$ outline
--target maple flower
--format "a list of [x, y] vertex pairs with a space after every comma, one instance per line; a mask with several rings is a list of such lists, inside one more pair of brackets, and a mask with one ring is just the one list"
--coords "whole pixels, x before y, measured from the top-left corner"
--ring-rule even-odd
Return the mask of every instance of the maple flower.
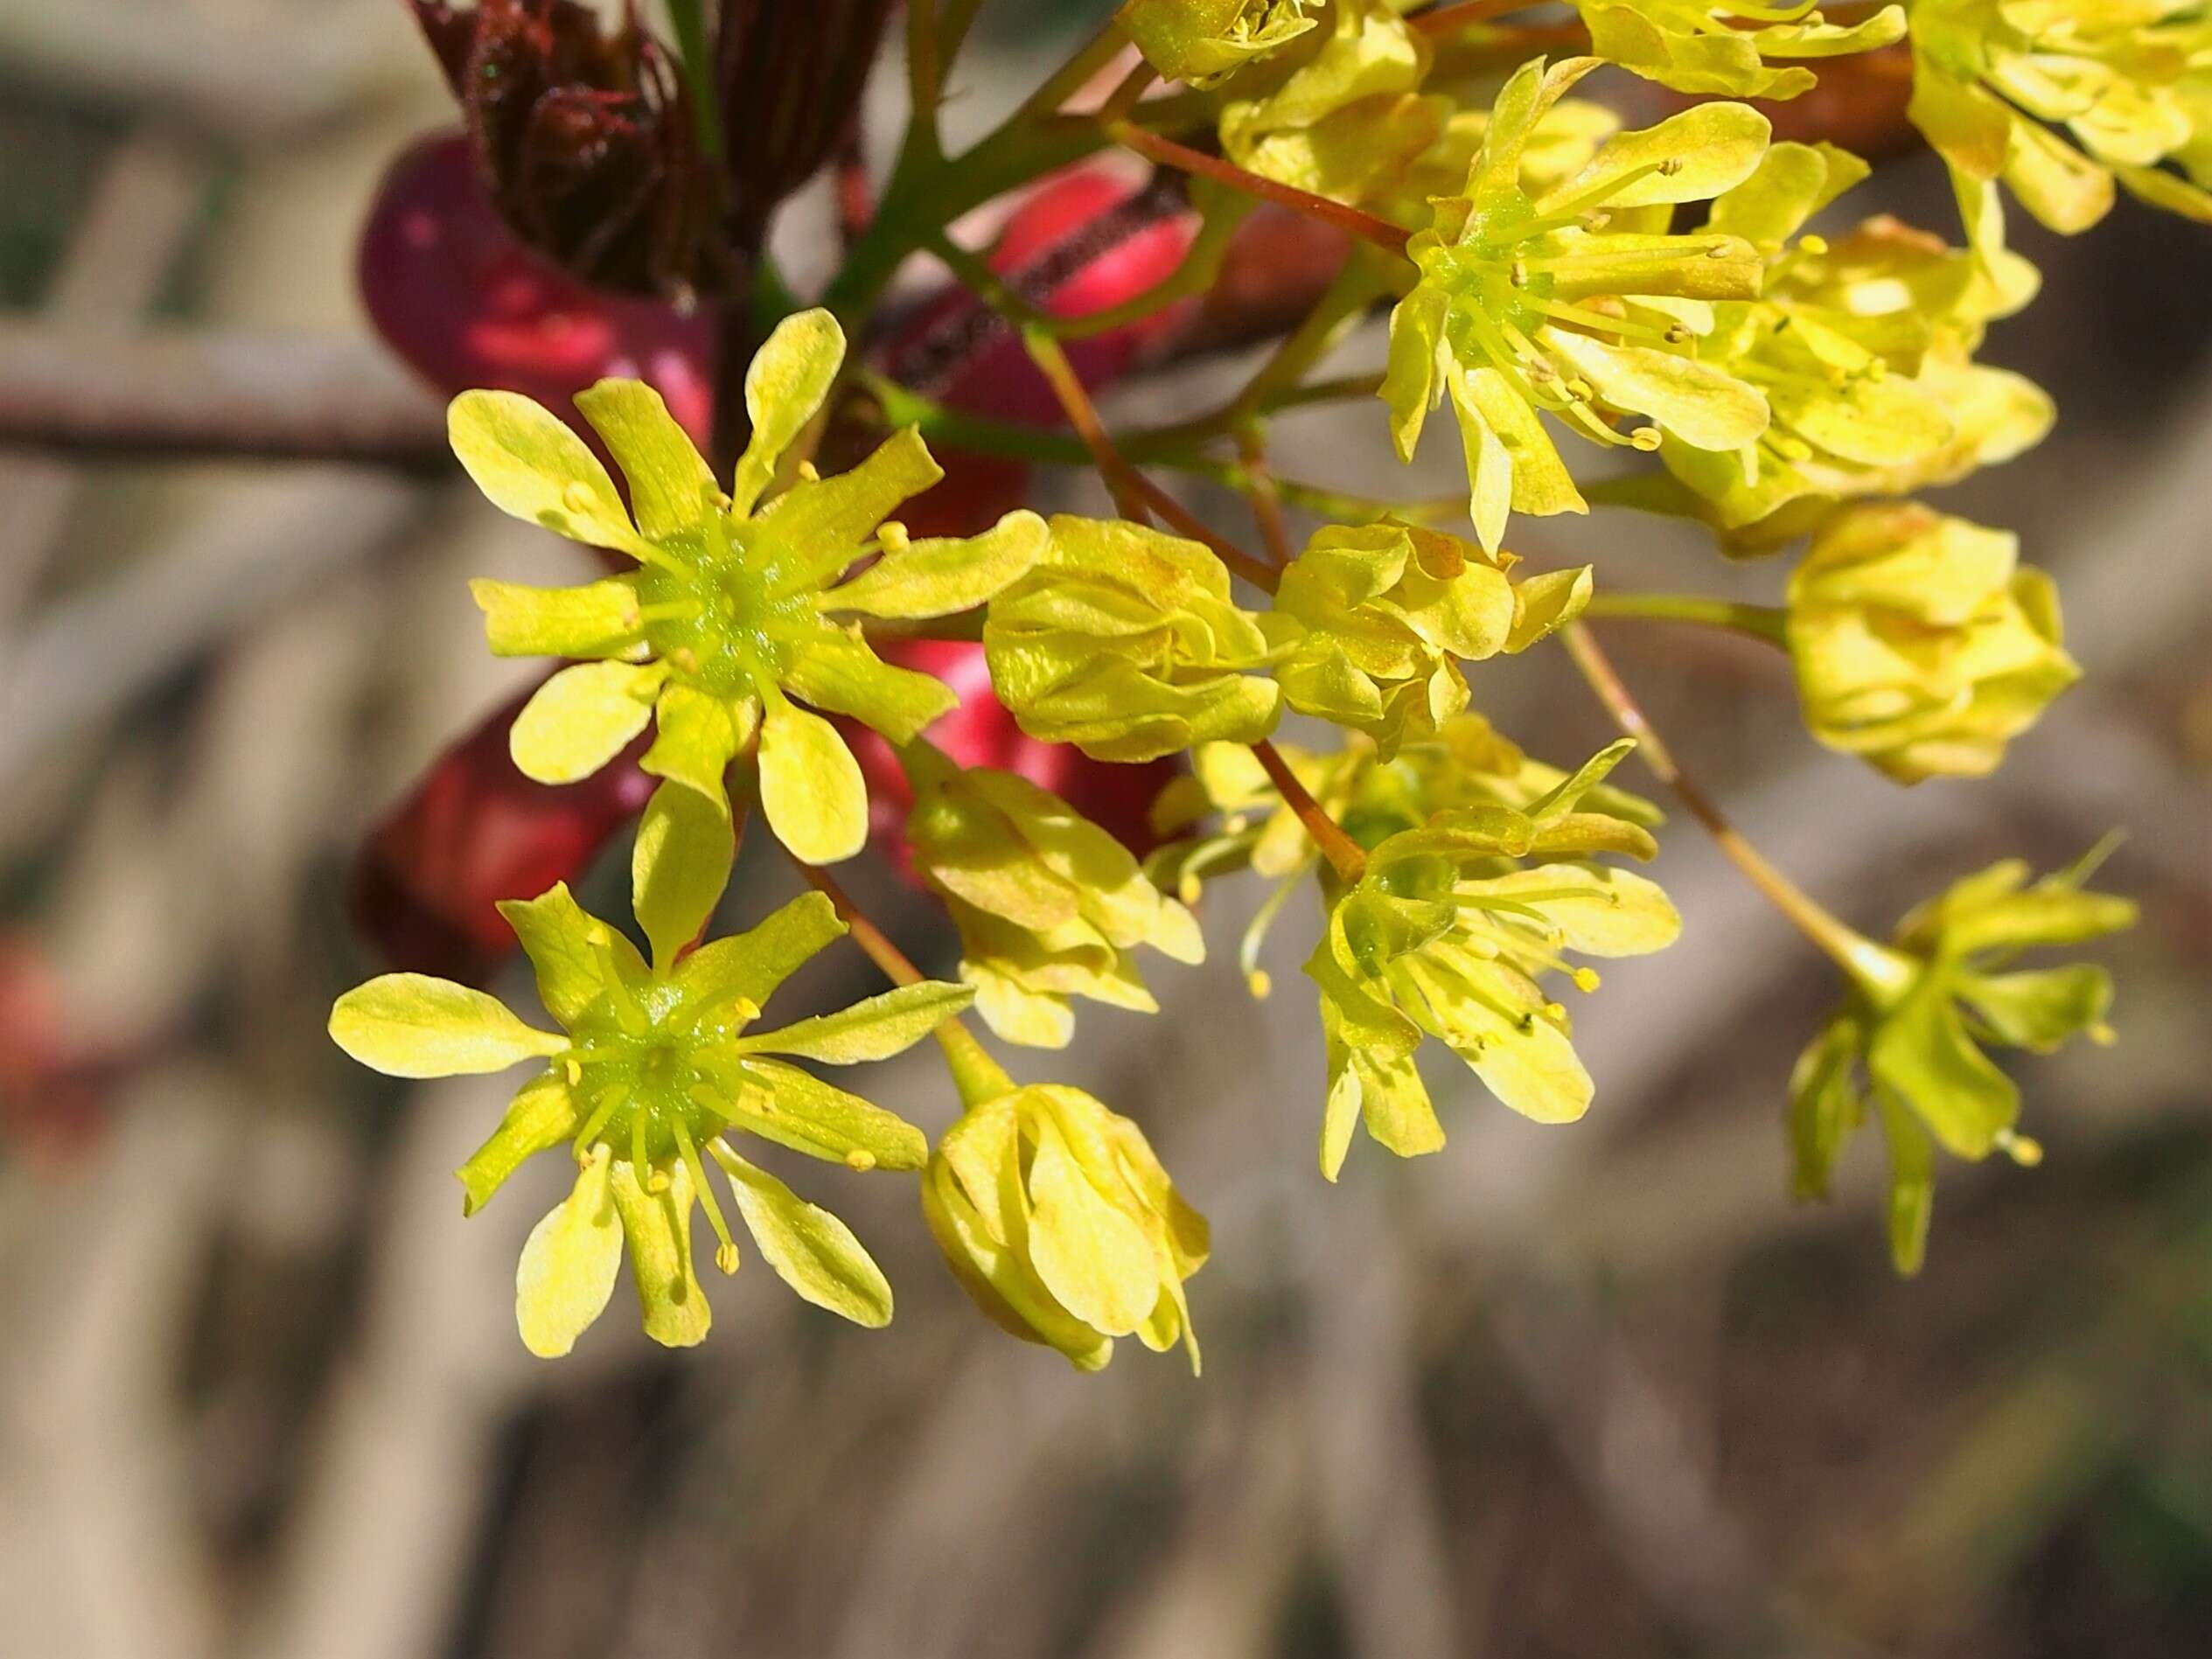
[[1459, 663], [1525, 650], [1580, 613], [1593, 590], [1589, 567], [1547, 573], [1516, 585], [1506, 574], [1519, 560], [1509, 553], [1490, 555], [1464, 540], [1389, 519], [1367, 526], [1324, 526], [1282, 574], [1274, 610], [1299, 624], [1303, 634], [1277, 673], [1286, 701], [1299, 713], [1325, 718], [1373, 737], [1384, 759], [1393, 756], [1407, 736], [1432, 734], [1468, 706], [1469, 690]]
[[[1470, 512], [1481, 545], [1495, 552], [1511, 510], [1547, 514], [1587, 509], [1539, 417], [1548, 413], [1593, 442], [1654, 450], [1666, 433], [1702, 450], [1734, 450], [1755, 440], [1769, 422], [1767, 401], [1758, 390], [1716, 367], [1664, 349], [1686, 336], [1670, 308], [1680, 303], [1755, 297], [1763, 275], [1759, 253], [1739, 235], [1666, 233], [1672, 204], [1706, 199], [1743, 181], [1756, 165], [1770, 135], [1767, 119], [1743, 104], [1704, 103], [1645, 129], [1615, 136], [1575, 174], [1532, 198], [1521, 180], [1521, 151], [1543, 114], [1601, 60], [1584, 57], [1546, 69], [1539, 58], [1521, 67], [1499, 94], [1462, 194], [1437, 199], [1433, 222], [1407, 245], [1419, 276], [1392, 313], [1385, 397], [1399, 457], [1409, 460], [1432, 403], [1448, 394], [1462, 427], [1470, 485]], [[1651, 423], [1623, 434], [1614, 423], [1622, 412], [1642, 413]]]
[[1095, 1371], [1110, 1362], [1117, 1338], [1132, 1334], [1155, 1353], [1183, 1342], [1196, 1374], [1201, 1357], [1183, 1284], [1206, 1261], [1211, 1244], [1206, 1221], [1178, 1194], [1139, 1126], [1081, 1091], [1056, 1084], [1012, 1087], [976, 1103], [943, 1135], [922, 1179], [924, 1216], [956, 1277], [986, 1314], [1013, 1335], [1057, 1349], [1081, 1370]]
[[1205, 949], [1195, 919], [1183, 905], [1156, 891], [1124, 845], [1050, 791], [1015, 774], [987, 767], [960, 768], [925, 740], [900, 751], [915, 797], [905, 831], [915, 868], [945, 902], [962, 938], [961, 979], [976, 988], [976, 1012], [1006, 1041], [1039, 1047], [1063, 1048], [1073, 1035], [1072, 996], [1144, 1012], [1158, 1011], [1134, 965], [1135, 947], [1146, 945], [1183, 964], [1203, 961]]
[[1846, 1000], [1800, 1056], [1790, 1084], [1790, 1116], [1797, 1195], [1825, 1197], [1841, 1147], [1874, 1111], [1888, 1140], [1892, 1168], [1887, 1227], [1895, 1267], [1908, 1276], [1922, 1265], [1932, 1205], [1936, 1147], [1971, 1161], [2001, 1149], [2023, 1165], [2041, 1161], [2041, 1147], [2016, 1132], [2021, 1105], [2017, 1085], [1984, 1052], [1992, 1044], [2048, 1053], [2079, 1034], [2108, 1043], [2111, 977], [2097, 964], [2016, 970], [2012, 963], [2028, 949], [2078, 944], [2132, 926], [2138, 909], [2130, 899], [2083, 890], [2110, 842], [2069, 868], [2030, 883], [2025, 862], [2008, 859], [1959, 881], [1903, 919], [1888, 951], [1872, 946]]
[[880, 1328], [892, 1317], [891, 1289], [846, 1225], [740, 1155], [724, 1137], [733, 1129], [855, 1168], [918, 1169], [926, 1160], [926, 1139], [904, 1119], [789, 1063], [797, 1058], [843, 1065], [887, 1057], [918, 1042], [973, 997], [968, 987], [927, 980], [770, 1032], [747, 1030], [775, 989], [795, 969], [847, 930], [827, 899], [810, 892], [748, 931], [686, 951], [720, 896], [721, 885], [666, 882], [666, 858], [656, 878], [638, 863], [636, 909], [653, 948], [650, 965], [624, 933], [583, 911], [562, 883], [533, 900], [500, 905], [534, 967], [540, 998], [562, 1030], [530, 1027], [487, 993], [411, 972], [382, 975], [338, 998], [329, 1023], [333, 1040], [355, 1060], [388, 1075], [414, 1078], [497, 1072], [527, 1061], [542, 1062], [490, 1138], [457, 1171], [473, 1214], [528, 1156], [569, 1144], [581, 1169], [571, 1192], [531, 1232], [517, 1272], [517, 1319], [526, 1346], [545, 1358], [563, 1356], [606, 1306], [626, 1245], [647, 1335], [669, 1347], [703, 1341], [711, 1316], [691, 1261], [691, 1209], [702, 1203], [718, 1241], [717, 1265], [735, 1272], [739, 1255], [706, 1173], [706, 1158], [722, 1168], [741, 1217], [769, 1265], [804, 1299], [862, 1325]]
[[[1373, 739], [1355, 732], [1335, 754], [1320, 754], [1285, 742], [1277, 750], [1306, 790], [1362, 847], [1373, 847], [1442, 813], [1469, 807], [1504, 807], [1525, 813], [1568, 783], [1570, 773], [1529, 756], [1477, 713], [1448, 718], [1431, 735], [1407, 739], [1392, 759], [1382, 759]], [[1268, 995], [1273, 981], [1258, 965], [1266, 940], [1291, 896], [1323, 868], [1322, 856], [1296, 812], [1287, 804], [1252, 750], [1240, 744], [1205, 744], [1193, 751], [1190, 772], [1170, 782], [1153, 803], [1153, 827], [1167, 842], [1146, 861], [1146, 872], [1160, 888], [1196, 904], [1207, 880], [1246, 869], [1279, 885], [1254, 913], [1239, 944], [1239, 963], [1254, 995]], [[1579, 808], [1587, 818], [1604, 817], [1646, 832], [1657, 829], [1664, 817], [1651, 802], [1605, 783], [1584, 781]]]
[[1902, 783], [1936, 775], [1980, 777], [1997, 768], [2009, 740], [2032, 725], [2053, 699], [2079, 679], [2080, 669], [2064, 651], [2056, 587], [2044, 572], [2017, 567], [2017, 537], [1906, 503], [1863, 505], [1839, 514], [1818, 536], [1790, 582], [1786, 631], [1808, 726], [1821, 742], [1863, 757]]
[[[1776, 7], [1699, 0], [1576, 0], [1595, 54], [1643, 78], [1685, 93], [1774, 100], [1793, 99], [1814, 87], [1816, 74], [1796, 60], [1846, 56], [1890, 45], [1906, 35], [1905, 8], [1892, 3], [1849, 25], [1831, 24], [1816, 8], [1818, 0]], [[1784, 59], [1786, 66], [1774, 66], [1768, 59]]]
[[1307, 14], [1312, 0], [1126, 0], [1114, 18], [1120, 30], [1162, 76], [1201, 87], [1211, 85], [1288, 44], [1314, 28], [1317, 20]]
[[1096, 759], [1144, 762], [1211, 740], [1255, 742], [1268, 736], [1280, 715], [1280, 688], [1255, 672], [1271, 666], [1287, 645], [1279, 617], [1246, 612], [1232, 602], [1228, 570], [1209, 547], [1136, 524], [1057, 515], [1033, 568], [992, 597], [982, 637], [994, 687], [1025, 732], [1043, 741], [1071, 742]]
[[1361, 879], [1333, 897], [1324, 935], [1305, 967], [1319, 988], [1329, 1085], [1320, 1154], [1323, 1175], [1336, 1180], [1357, 1125], [1391, 1151], [1407, 1157], [1441, 1149], [1445, 1135], [1413, 1056], [1425, 1034], [1456, 1052], [1502, 1103], [1539, 1123], [1574, 1122], [1587, 1110], [1594, 1088], [1572, 1045], [1572, 1020], [1539, 982], [1544, 972], [1567, 972], [1580, 990], [1595, 989], [1595, 972], [1567, 964], [1566, 951], [1601, 958], [1647, 954], [1674, 942], [1680, 917], [1658, 886], [1629, 872], [1587, 861], [1600, 853], [1650, 858], [1657, 848], [1639, 825], [1580, 808], [1584, 797], [1634, 745], [1622, 739], [1523, 812], [1497, 805], [1455, 808], [1383, 840], [1370, 852]]
[[2207, 100], [2204, 64], [2212, 50], [2212, 16], [2200, 0], [2151, 0], [2146, 5], [2105, 0], [1915, 0], [1909, 16], [1915, 70], [1910, 118], [1946, 161], [1964, 199], [2001, 179], [2033, 216], [2053, 230], [2071, 234], [2094, 226], [2113, 205], [2115, 180], [2148, 205], [2212, 223], [2212, 103]]
[[[2048, 397], [2024, 378], [1972, 360], [1987, 321], [2026, 304], [2039, 279], [2024, 260], [1999, 247], [1978, 256], [1885, 217], [1871, 220], [1834, 240], [1800, 234], [1808, 220], [1867, 174], [1866, 163], [1831, 145], [1773, 144], [1750, 178], [1714, 199], [1709, 227], [1741, 236], [1762, 251], [1768, 269], [1762, 296], [1677, 311], [1685, 336], [1680, 350], [1760, 388], [1772, 419], [1756, 440], [1731, 453], [1699, 448], [1667, 435], [1658, 450], [1671, 473], [1705, 500], [1722, 530], [1734, 533], [1772, 518], [1771, 535], [1785, 539], [1833, 501], [1872, 494], [1896, 494], [1957, 479], [1980, 466], [2008, 459], [2042, 437], [2054, 415]], [[1803, 512], [1773, 516], [1798, 501]]]
[[[807, 470], [762, 506], [786, 451], [820, 410], [844, 357], [843, 334], [827, 310], [786, 317], [764, 344], [745, 380], [753, 435], [726, 493], [656, 393], [636, 380], [603, 380], [576, 400], [629, 479], [630, 509], [583, 440], [536, 403], [513, 394], [464, 393], [451, 407], [453, 449], [486, 497], [509, 513], [636, 560], [640, 568], [575, 589], [547, 589], [486, 580], [473, 584], [494, 653], [587, 659], [551, 677], [514, 721], [511, 746], [519, 770], [542, 783], [569, 782], [593, 774], [654, 719], [658, 733], [641, 766], [696, 797], [687, 807], [666, 787], [655, 797], [665, 814], [707, 810], [728, 820], [725, 770], [757, 740], [760, 799], [771, 830], [802, 860], [827, 864], [857, 854], [867, 836], [866, 784], [847, 743], [816, 708], [849, 716], [904, 743], [958, 701], [939, 680], [882, 662], [845, 614], [902, 618], [934, 617], [975, 607], [1029, 568], [1045, 540], [1043, 519], [1018, 511], [976, 538], [912, 540], [885, 520], [893, 508], [943, 477], [915, 429], [901, 430], [849, 472], [823, 479]], [[847, 581], [845, 572], [879, 549], [883, 556]]]

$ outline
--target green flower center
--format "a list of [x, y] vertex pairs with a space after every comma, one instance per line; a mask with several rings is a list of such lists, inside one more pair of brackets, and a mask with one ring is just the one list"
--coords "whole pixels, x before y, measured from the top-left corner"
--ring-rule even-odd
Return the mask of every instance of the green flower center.
[[585, 1104], [584, 1123], [576, 1142], [580, 1151], [603, 1142], [641, 1172], [675, 1158], [694, 1159], [696, 1149], [721, 1133], [726, 1119], [701, 1100], [716, 1097], [727, 1085], [700, 1057], [701, 1050], [725, 1035], [718, 1025], [703, 1032], [695, 1022], [700, 1010], [687, 1009], [680, 993], [666, 983], [652, 982], [641, 986], [617, 986], [583, 1014], [571, 1030], [572, 1048], [555, 1063], [572, 1066], [573, 1087]]
[[1551, 271], [1529, 269], [1524, 254], [1533, 236], [1540, 234], [1530, 200], [1519, 192], [1476, 204], [1460, 240], [1435, 248], [1422, 259], [1428, 275], [1451, 295], [1451, 312], [1448, 325], [1455, 349], [1467, 355], [1493, 355], [1499, 330], [1527, 336], [1543, 325], [1557, 282]]
[[638, 577], [638, 597], [645, 617], [645, 636], [655, 656], [670, 665], [678, 679], [715, 698], [732, 699], [758, 693], [761, 680], [779, 681], [787, 669], [799, 638], [820, 625], [807, 587], [785, 580], [786, 561], [754, 525], [721, 516], [698, 528], [657, 544], [670, 555], [669, 563], [647, 566]]

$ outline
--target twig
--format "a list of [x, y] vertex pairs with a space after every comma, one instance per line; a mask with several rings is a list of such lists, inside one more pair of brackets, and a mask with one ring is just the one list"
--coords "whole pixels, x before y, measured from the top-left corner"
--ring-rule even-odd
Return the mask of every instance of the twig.
[[1155, 133], [1124, 119], [1106, 122], [1105, 130], [1115, 143], [1162, 165], [1209, 179], [1246, 194], [1283, 206], [1336, 227], [1394, 253], [1404, 252], [1410, 233], [1378, 217], [1326, 198], [1280, 184]]
[[1298, 778], [1272, 742], [1264, 740], [1252, 746], [1265, 771], [1342, 881], [1348, 884], [1356, 883], [1364, 871], [1366, 853], [1333, 820]]
[[1624, 734], [1636, 741], [1639, 756], [1700, 823], [1744, 876], [1811, 940], [1856, 979], [1871, 985], [1895, 985], [1911, 970], [1901, 958], [1846, 926], [1807, 895], [1755, 849], [1734, 826], [1704, 789], [1684, 772], [1585, 625], [1576, 622], [1560, 635], [1578, 669]]
[[64, 334], [23, 322], [0, 323], [0, 448], [101, 457], [223, 458], [360, 463], [419, 472], [441, 472], [450, 465], [441, 405], [387, 358], [365, 342], [163, 331], [123, 337]]

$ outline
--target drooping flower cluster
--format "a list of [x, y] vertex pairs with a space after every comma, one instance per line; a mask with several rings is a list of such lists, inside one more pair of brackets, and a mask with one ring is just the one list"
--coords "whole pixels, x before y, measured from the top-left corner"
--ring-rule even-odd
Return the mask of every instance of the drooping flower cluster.
[[[461, 1175], [473, 1210], [534, 1153], [569, 1144], [582, 1173], [523, 1251], [517, 1318], [534, 1352], [564, 1353], [606, 1303], [626, 1252], [652, 1336], [685, 1345], [708, 1330], [688, 1229], [703, 1202], [728, 1270], [737, 1252], [707, 1168], [717, 1164], [762, 1255], [805, 1298], [868, 1326], [890, 1319], [891, 1290], [850, 1230], [738, 1154], [731, 1130], [856, 1168], [918, 1172], [923, 1213], [954, 1273], [992, 1320], [1092, 1370], [1124, 1335], [1198, 1356], [1185, 1290], [1210, 1242], [1137, 1126], [1078, 1089], [1009, 1079], [960, 1019], [1032, 1048], [1066, 1045], [1085, 1002], [1154, 1012], [1137, 952], [1202, 960], [1196, 908], [1213, 877], [1246, 869], [1272, 882], [1238, 952], [1256, 995], [1263, 941], [1300, 891], [1321, 900], [1310, 957], [1327, 1057], [1321, 1166], [1335, 1180], [1357, 1127], [1401, 1156], [1438, 1150], [1445, 1132], [1416, 1059], [1432, 1036], [1525, 1118], [1572, 1123], [1595, 1096], [1553, 976], [1594, 991], [1589, 959], [1663, 950], [1682, 925], [1664, 890], [1616, 862], [1651, 857], [1658, 812], [1608, 782], [1626, 740], [1569, 773], [1532, 758], [1477, 714], [1467, 666], [1565, 638], [1624, 729], [1647, 731], [1580, 620], [1587, 615], [1720, 622], [1786, 645], [1812, 735], [1903, 779], [1985, 772], [2074, 675], [2048, 580], [2018, 566], [2014, 540], [1902, 498], [2020, 453], [2049, 427], [2049, 400], [1978, 358], [1987, 325], [2029, 302], [2036, 273], [2004, 243], [1999, 177], [2047, 223], [2085, 224], [2120, 182], [2161, 205], [2206, 215], [2206, 24], [2194, 3], [2118, 10], [2087, 0], [1918, 0], [1910, 15], [1918, 118], [1958, 179], [1964, 249], [1885, 218], [1825, 235], [1811, 227], [1868, 169], [1829, 143], [1771, 143], [1770, 117], [1740, 102], [1698, 101], [1640, 130], [1572, 92], [1608, 64], [1692, 98], [1796, 99], [1825, 59], [1895, 44], [1908, 21], [1893, 4], [1851, 18], [1720, 0], [1572, 0], [1580, 24], [1497, 24], [1505, 7], [1419, 9], [1408, 0], [1126, 0], [1115, 27], [1144, 56], [1095, 122], [1051, 108], [1119, 48], [1104, 37], [967, 157], [946, 158], [932, 108], [947, 66], [914, 53], [917, 128], [820, 310], [792, 310], [759, 247], [713, 249], [715, 279], [753, 268], [771, 331], [743, 379], [743, 456], [718, 477], [655, 391], [605, 379], [571, 399], [597, 445], [526, 397], [471, 391], [452, 406], [454, 450], [496, 505], [635, 567], [569, 589], [476, 583], [495, 652], [567, 659], [513, 718], [508, 749], [533, 785], [623, 776], [589, 804], [594, 847], [655, 779], [632, 851], [632, 905], [647, 953], [555, 887], [502, 905], [559, 1031], [540, 1030], [458, 983], [387, 974], [339, 1000], [331, 1031], [357, 1059], [406, 1077], [541, 1066]], [[2132, 907], [2006, 864], [1956, 886], [1882, 947], [1852, 933], [1751, 854], [1741, 861], [1853, 983], [1791, 1085], [1801, 1188], [1813, 1192], [1871, 1102], [1892, 1143], [1894, 1250], [1909, 1271], [1924, 1237], [1933, 1149], [2034, 1156], [1985, 1042], [2041, 1049], [2101, 1026], [2111, 988], [2098, 968], [2014, 971], [2013, 954], [2125, 926]], [[953, 247], [939, 228], [1021, 182], [1028, 161], [1105, 138], [1204, 176], [1194, 193], [1115, 185], [1097, 218], [1169, 216], [1141, 297], [1062, 305], [1092, 223], [1031, 260]], [[1504, 543], [1512, 516], [1585, 512], [1594, 501], [1650, 506], [1706, 523], [1732, 554], [1811, 538], [1781, 609], [1604, 590], [1587, 564], [1528, 571]], [[869, 838], [873, 823], [959, 934], [960, 984], [925, 980], [830, 880], [747, 933], [704, 942], [751, 805], [803, 865], [848, 859]], [[1463, 440], [1468, 522], [1277, 477], [1265, 431], [1288, 408], [1377, 392], [1403, 459], [1447, 398]], [[1117, 352], [1159, 351], [1193, 317], [1192, 339], [1287, 335], [1235, 398], [1117, 457], [1061, 337], [1127, 327]], [[1139, 460], [1218, 477], [1248, 496], [1273, 559], [1120, 519], [1018, 508], [1028, 471], [1087, 450], [1123, 488]], [[1242, 331], [1225, 254], [1256, 196], [1361, 246], [1301, 281], [1307, 306]], [[1166, 846], [1143, 863], [1103, 825], [1141, 822], [1142, 795], [1098, 818], [931, 726], [954, 712], [1144, 789], [1190, 757], [1151, 806]], [[963, 1111], [939, 1140], [803, 1067], [886, 1059], [928, 1035], [942, 1047]], [[750, 1024], [797, 965], [849, 930], [899, 988], [764, 1034]], [[840, 316], [859, 326], [907, 255], [929, 249], [977, 290], [876, 330], [853, 376]], [[1379, 301], [1395, 300], [1382, 375], [1313, 379], [1322, 359]], [[1010, 424], [960, 406], [946, 387], [1017, 359], [1027, 380]], [[999, 466], [980, 491], [947, 491], [921, 430]], [[1584, 491], [1554, 427], [1643, 467]], [[1286, 712], [1328, 728], [1333, 748], [1272, 744]], [[1284, 504], [1327, 508], [1297, 554]], [[1566, 35], [1591, 53], [1549, 65], [1527, 48]], [[968, 9], [915, 24], [956, 48]], [[812, 169], [825, 126], [785, 156]], [[816, 453], [862, 460], [825, 477]]]
[[2103, 854], [2099, 849], [2069, 868], [2030, 882], [2025, 863], [2008, 860], [1960, 881], [1903, 919], [1889, 951], [1873, 954], [1845, 1002], [1802, 1055], [1790, 1082], [1790, 1120], [1799, 1195], [1824, 1196], [1842, 1145], [1872, 1115], [1881, 1122], [1892, 1164], [1888, 1233], [1899, 1272], [1915, 1272], [1923, 1258], [1931, 1209], [1936, 1147], [1969, 1161], [2001, 1149], [2025, 1164], [2039, 1161], [2041, 1147], [2016, 1132], [2021, 1104], [2018, 1088], [1984, 1051], [1992, 1045], [2048, 1053], [2079, 1034], [2109, 1042], [2104, 1020], [2113, 993], [2110, 974], [2097, 964], [2024, 969], [2011, 965], [2024, 951], [2083, 943], [2132, 926], [2137, 907], [2127, 899], [2084, 890]]

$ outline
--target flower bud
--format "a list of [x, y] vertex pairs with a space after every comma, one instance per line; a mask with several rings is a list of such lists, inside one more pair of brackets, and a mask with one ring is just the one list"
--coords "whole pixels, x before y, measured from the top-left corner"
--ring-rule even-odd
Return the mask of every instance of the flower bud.
[[1160, 74], [1202, 87], [1221, 80], [1253, 60], [1266, 56], [1314, 28], [1318, 19], [1308, 15], [1308, 0], [1127, 0], [1117, 14], [1117, 24]]
[[1053, 1347], [1084, 1370], [1100, 1370], [1112, 1356], [1115, 1338], [1133, 1334], [1156, 1353], [1183, 1341], [1196, 1372], [1201, 1359], [1182, 1284], [1204, 1265], [1209, 1251], [1208, 1224], [1176, 1192], [1137, 1125], [1071, 1086], [1041, 1084], [1018, 1088], [973, 1107], [944, 1136], [930, 1161], [922, 1187], [925, 1216], [954, 1274], [988, 1317], [1022, 1340]]
[[2078, 678], [2079, 670], [2062, 648], [2057, 592], [2046, 574], [2016, 568], [2017, 538], [1912, 504], [1862, 506], [1838, 515], [1818, 537], [1790, 583], [1787, 632], [1808, 727], [1823, 743], [1861, 756], [1903, 783], [1938, 775], [1979, 777], [2000, 763], [2007, 741], [2033, 724], [2050, 701]]

